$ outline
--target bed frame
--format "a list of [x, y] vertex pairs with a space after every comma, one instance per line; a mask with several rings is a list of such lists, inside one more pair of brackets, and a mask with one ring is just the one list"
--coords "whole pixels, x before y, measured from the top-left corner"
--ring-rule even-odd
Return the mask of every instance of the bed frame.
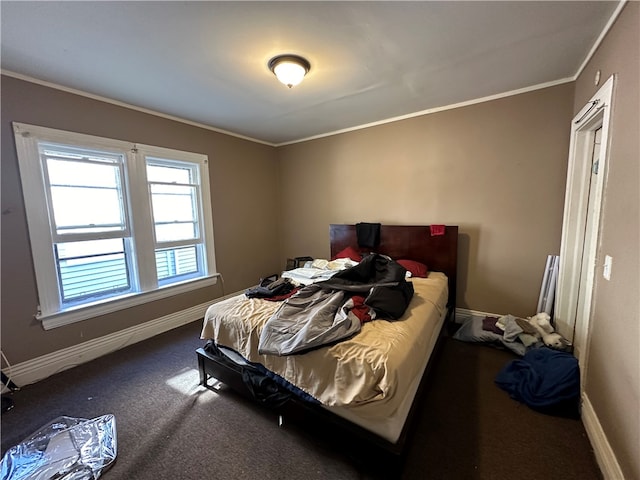
[[[445, 273], [449, 280], [449, 291], [447, 319], [440, 334], [441, 339], [447, 323], [455, 319], [458, 226], [446, 226], [444, 234], [431, 236], [431, 226], [382, 225], [380, 231], [380, 243], [375, 249], [359, 249], [357, 242], [355, 225], [331, 224], [330, 229], [331, 257], [348, 246], [364, 251], [373, 251], [390, 256], [395, 259], [409, 259], [425, 263], [430, 271], [440, 271]], [[286, 419], [313, 431], [314, 437], [330, 435], [330, 442], [335, 443], [337, 437], [349, 446], [358, 445], [367, 462], [373, 459], [390, 468], [395, 468], [401, 460], [406, 450], [407, 440], [411, 432], [417, 407], [426, 387], [428, 372], [434, 361], [440, 341], [438, 341], [422, 378], [401, 434], [397, 442], [393, 443], [363, 428], [348, 421], [318, 405], [293, 397], [282, 406], [274, 407], [279, 419], [280, 425]], [[200, 377], [200, 384], [208, 388], [214, 388], [209, 382], [210, 378], [221, 382], [242, 395], [256, 400], [242, 379], [242, 367], [224, 362], [199, 347], [197, 354]]]

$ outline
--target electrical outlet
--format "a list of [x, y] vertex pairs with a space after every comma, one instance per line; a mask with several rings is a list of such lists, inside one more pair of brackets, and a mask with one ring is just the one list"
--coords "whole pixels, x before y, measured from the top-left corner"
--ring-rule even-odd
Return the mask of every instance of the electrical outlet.
[[603, 276], [606, 280], [610, 280], [611, 276], [612, 264], [612, 257], [606, 254], [605, 258], [603, 272]]

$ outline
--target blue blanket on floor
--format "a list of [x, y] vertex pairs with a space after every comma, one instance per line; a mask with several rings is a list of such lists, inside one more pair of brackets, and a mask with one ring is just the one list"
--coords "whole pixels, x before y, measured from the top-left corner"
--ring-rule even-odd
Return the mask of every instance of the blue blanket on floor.
[[509, 362], [497, 375], [495, 381], [498, 386], [509, 393], [511, 397], [540, 412], [554, 415], [567, 416], [574, 418], [579, 417], [580, 392], [580, 377], [578, 361], [572, 354], [543, 347], [530, 350], [520, 359]]

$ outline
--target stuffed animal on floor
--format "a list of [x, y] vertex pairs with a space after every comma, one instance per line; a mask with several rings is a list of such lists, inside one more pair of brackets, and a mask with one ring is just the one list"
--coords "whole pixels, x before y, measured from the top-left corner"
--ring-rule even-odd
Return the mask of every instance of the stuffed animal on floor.
[[556, 350], [565, 351], [571, 351], [572, 347], [572, 344], [560, 334], [555, 332], [553, 327], [550, 322], [550, 316], [545, 312], [541, 312], [527, 319], [531, 325], [535, 328], [544, 344], [548, 347]]

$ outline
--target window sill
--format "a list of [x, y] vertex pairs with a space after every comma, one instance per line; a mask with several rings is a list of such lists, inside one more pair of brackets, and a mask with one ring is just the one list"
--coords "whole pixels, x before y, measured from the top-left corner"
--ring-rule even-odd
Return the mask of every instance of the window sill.
[[220, 274], [216, 273], [205, 278], [201, 278], [184, 282], [179, 284], [162, 287], [154, 291], [131, 294], [115, 299], [108, 300], [97, 303], [72, 308], [59, 312], [51, 314], [37, 316], [36, 318], [41, 321], [44, 330], [49, 330], [81, 321], [103, 315], [184, 293], [209, 286], [215, 285]]

